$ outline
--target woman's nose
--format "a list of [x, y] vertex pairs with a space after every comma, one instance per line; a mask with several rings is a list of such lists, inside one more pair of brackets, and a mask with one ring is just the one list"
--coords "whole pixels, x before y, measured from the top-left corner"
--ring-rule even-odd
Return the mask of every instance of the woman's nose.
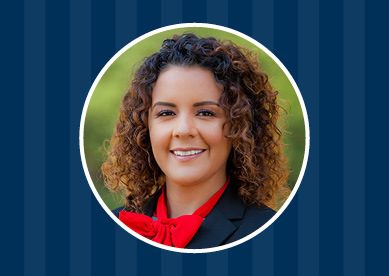
[[182, 115], [177, 117], [176, 120], [176, 124], [174, 125], [173, 134], [174, 137], [184, 137], [186, 136], [193, 137], [197, 134], [197, 130], [194, 123], [193, 118], [187, 115]]

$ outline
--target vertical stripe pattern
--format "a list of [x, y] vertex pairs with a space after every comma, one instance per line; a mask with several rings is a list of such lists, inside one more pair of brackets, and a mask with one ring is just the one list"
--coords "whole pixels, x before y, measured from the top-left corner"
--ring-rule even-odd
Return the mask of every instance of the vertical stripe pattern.
[[320, 203], [319, 188], [321, 184], [320, 177], [321, 174], [319, 158], [320, 132], [319, 121], [320, 117], [319, 106], [320, 95], [319, 90], [319, 26], [319, 1], [300, 1], [298, 3], [298, 12], [299, 16], [298, 23], [298, 76], [297, 80], [306, 103], [310, 121], [310, 132], [311, 136], [310, 155], [304, 181], [301, 184], [298, 194], [298, 241], [299, 239], [297, 254], [298, 252], [298, 273], [303, 276], [318, 275], [320, 270], [319, 263], [320, 240], [319, 237], [320, 232], [319, 227], [319, 205]]
[[46, 27], [45, 2], [41, 0], [35, 2], [25, 1], [24, 6], [24, 122], [24, 218], [24, 261], [23, 263], [25, 275], [45, 275], [46, 271], [46, 211], [46, 149], [46, 99], [45, 95], [46, 87]]
[[[94, 78], [105, 64], [116, 52], [115, 45], [115, 1], [110, 1], [106, 2], [100, 1], [92, 1], [90, 6], [91, 12], [91, 68], [92, 78]], [[115, 225], [102, 208], [97, 201], [93, 199], [91, 206], [91, 258], [92, 265], [91, 270], [92, 275], [104, 274], [105, 275], [115, 274], [115, 261], [116, 257], [115, 244]]]
[[[298, 53], [298, 19], [298, 5], [297, 1], [274, 1], [274, 52], [288, 69], [295, 79], [298, 79], [297, 69]], [[299, 200], [299, 195], [297, 195], [274, 227], [274, 275], [280, 276], [285, 274], [285, 267], [288, 267], [288, 272], [292, 275], [298, 275], [297, 248], [298, 250], [298, 221], [299, 217], [297, 208]]]
[[[377, 121], [386, 115], [386, 81], [387, 45], [382, 28], [386, 9], [373, 2], [362, 0], [325, 1], [321, 0], [263, 1], [245, 0], [213, 1], [209, 0], [191, 1], [176, 0], [130, 1], [121, 0], [111, 1], [15, 1], [1, 13], [16, 13], [9, 22], [13, 24], [12, 30], [4, 18], [1, 25], [8, 29], [2, 42], [7, 48], [2, 77], [13, 74], [4, 80], [3, 94], [10, 97], [3, 105], [4, 120], [15, 120], [2, 126], [5, 168], [5, 189], [23, 184], [22, 203], [17, 190], [3, 194], [6, 212], [3, 235], [9, 258], [5, 264], [17, 275], [271, 275], [384, 275], [387, 254], [377, 252], [388, 247], [387, 231], [381, 215], [388, 190], [383, 180], [387, 162], [380, 159], [388, 152], [385, 142], [386, 125]], [[78, 141], [79, 123], [84, 102], [91, 84], [107, 61], [121, 48], [136, 37], [159, 27], [182, 22], [198, 22], [220, 24], [247, 34], [265, 45], [284, 63], [298, 84], [305, 101], [310, 121], [311, 141], [307, 170], [297, 195], [287, 209], [271, 227], [250, 241], [225, 251], [206, 254], [183, 254], [164, 251], [139, 241], [118, 227], [106, 214], [90, 191], [81, 166]], [[16, 109], [6, 110], [8, 103], [18, 103]]]
[[338, 1], [321, 1], [319, 5], [320, 11], [332, 17], [329, 21], [327, 16], [320, 16], [319, 23], [319, 41], [320, 45], [319, 54], [319, 86], [320, 100], [319, 104], [320, 116], [319, 120], [320, 130], [320, 156], [319, 158], [321, 167], [326, 167], [329, 173], [321, 173], [319, 189], [320, 196], [319, 217], [320, 239], [319, 243], [320, 249], [319, 253], [322, 260], [327, 260], [331, 265], [330, 266], [325, 263], [320, 263], [320, 272], [324, 275], [343, 275], [343, 248], [342, 244], [343, 228], [343, 190], [342, 186], [343, 178], [343, 152], [342, 148], [343, 140], [343, 99], [342, 95], [343, 91], [343, 22], [342, 18], [343, 10], [342, 2]]
[[[84, 94], [89, 88], [92, 80], [91, 65], [91, 24], [91, 5], [90, 1], [82, 1], [72, 0], [69, 4], [69, 15], [71, 19], [69, 28], [69, 56], [69, 94], [68, 92], [70, 114], [69, 115], [69, 121], [70, 132], [68, 136], [70, 141], [70, 146], [78, 142], [78, 137], [79, 111], [83, 106], [85, 98]], [[70, 159], [69, 162], [69, 219], [70, 217], [69, 226], [69, 269], [70, 275], [79, 275], [90, 276], [92, 269], [92, 256], [91, 252], [92, 240], [91, 236], [92, 230], [92, 218], [91, 213], [92, 197], [90, 190], [79, 162], [74, 161], [79, 157], [79, 149], [71, 146], [68, 154]]]
[[[365, 193], [366, 189], [365, 184], [366, 175], [365, 168], [366, 119], [365, 102], [365, 89], [366, 85], [365, 76], [365, 5], [363, 1], [353, 1], [345, 0], [343, 4], [343, 99], [343, 212], [343, 275], [365, 275], [365, 220], [366, 212]], [[354, 154], [357, 150], [359, 154]]]
[[58, 2], [46, 1], [46, 7], [45, 12], [46, 22], [45, 26], [46, 32], [45, 50], [46, 55], [45, 92], [45, 122], [46, 126], [45, 139], [45, 186], [46, 204], [45, 208], [46, 222], [45, 228], [46, 248], [46, 271], [47, 275], [69, 275], [69, 163], [69, 151], [70, 147], [69, 134], [69, 20], [69, 2]]

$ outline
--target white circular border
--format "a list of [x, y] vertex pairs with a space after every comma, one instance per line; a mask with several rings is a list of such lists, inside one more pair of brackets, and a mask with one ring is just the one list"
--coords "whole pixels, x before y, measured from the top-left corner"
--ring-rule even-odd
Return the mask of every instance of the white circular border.
[[[259, 234], [272, 224], [285, 210], [295, 195], [299, 187], [306, 169], [309, 152], [310, 140], [309, 123], [306, 108], [302, 96], [298, 87], [288, 70], [274, 54], [264, 46], [255, 40], [248, 36], [235, 30], [225, 27], [217, 25], [204, 23], [185, 23], [166, 26], [149, 32], [135, 39], [125, 46], [114, 55], [103, 68], [98, 75], [92, 85], [88, 93], [83, 109], [80, 124], [79, 142], [80, 152], [83, 168], [91, 190], [102, 207], [111, 218], [120, 226], [125, 230], [137, 238], [149, 244], [159, 248], [175, 252], [186, 253], [210, 253], [230, 248], [245, 242]], [[238, 36], [250, 42], [258, 47], [274, 60], [283, 71], [292, 85], [297, 95], [303, 113], [305, 128], [305, 151], [302, 165], [299, 176], [295, 185], [288, 198], [272, 218], [257, 230], [243, 238], [228, 244], [216, 247], [201, 249], [181, 249], [164, 245], [150, 240], [140, 235], [129, 228], [115, 216], [103, 201], [94, 185], [87, 166], [84, 150], [84, 127], [86, 114], [89, 103], [93, 93], [97, 85], [101, 78], [114, 61], [126, 51], [139, 42], [151, 36], [161, 32], [174, 29], [186, 28], [188, 27], [209, 28], [224, 31]]]

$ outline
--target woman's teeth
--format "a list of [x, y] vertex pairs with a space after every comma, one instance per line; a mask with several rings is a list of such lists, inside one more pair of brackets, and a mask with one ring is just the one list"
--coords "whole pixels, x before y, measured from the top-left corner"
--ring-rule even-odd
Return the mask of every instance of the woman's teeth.
[[189, 151], [173, 151], [174, 154], [178, 156], [186, 156], [195, 155], [200, 153], [204, 151], [202, 150], [191, 150]]

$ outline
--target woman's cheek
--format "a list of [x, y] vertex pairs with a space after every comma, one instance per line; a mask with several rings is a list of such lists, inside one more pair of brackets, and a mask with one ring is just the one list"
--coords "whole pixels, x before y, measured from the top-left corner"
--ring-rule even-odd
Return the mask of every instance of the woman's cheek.
[[156, 144], [158, 144], [158, 147], [164, 147], [162, 148], [169, 147], [170, 142], [172, 135], [172, 131], [170, 126], [166, 124], [159, 124], [158, 126], [154, 127], [153, 131], [152, 129], [153, 142]]
[[222, 142], [225, 138], [223, 127], [223, 124], [221, 123], [216, 123], [214, 124], [210, 124], [203, 127], [202, 133], [204, 138], [207, 138], [208, 141], [214, 143]]

